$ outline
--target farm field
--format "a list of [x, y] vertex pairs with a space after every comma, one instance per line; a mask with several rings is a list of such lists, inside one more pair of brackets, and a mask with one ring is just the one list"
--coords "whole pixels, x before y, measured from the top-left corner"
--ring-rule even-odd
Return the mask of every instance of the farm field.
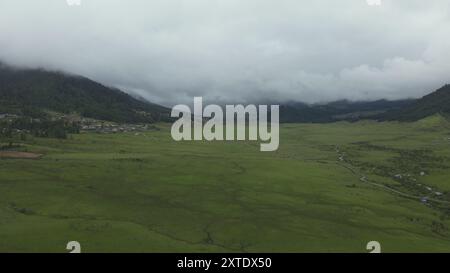
[[259, 142], [173, 142], [169, 124], [157, 124], [158, 129], [141, 133], [102, 134], [86, 133], [71, 136], [68, 140], [32, 138], [22, 142], [18, 151], [44, 155], [38, 159], [0, 157], [0, 252], [67, 252], [66, 245], [68, 241], [80, 241], [83, 252], [367, 252], [366, 245], [369, 241], [380, 241], [383, 252], [450, 252], [450, 125], [439, 115], [413, 123], [344, 122], [329, 124], [282, 124], [280, 130], [280, 147], [278, 152], [259, 152]]

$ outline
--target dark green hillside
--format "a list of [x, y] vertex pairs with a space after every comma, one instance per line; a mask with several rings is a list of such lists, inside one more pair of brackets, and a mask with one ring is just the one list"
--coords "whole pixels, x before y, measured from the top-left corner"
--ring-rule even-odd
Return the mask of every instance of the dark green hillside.
[[368, 119], [372, 118], [382, 113], [396, 109], [400, 109], [413, 103], [413, 100], [406, 100], [390, 101], [386, 100], [353, 102], [344, 100], [323, 104], [310, 105], [302, 103], [288, 103], [280, 106], [280, 118], [281, 122], [290, 123], [295, 123], [299, 122], [306, 123], [323, 123], [339, 121], [341, 120], [354, 121], [367, 118]]
[[412, 104], [399, 110], [395, 111], [390, 111], [381, 117], [382, 120], [388, 120], [411, 121], [416, 121], [435, 114], [441, 114], [444, 116], [450, 115], [450, 85], [447, 84], [441, 88], [430, 94], [423, 97]]
[[34, 69], [21, 70], [8, 67], [0, 64], [0, 112], [18, 114], [30, 116], [40, 116], [46, 110], [64, 113], [77, 113], [85, 117], [122, 123], [154, 122], [166, 119], [169, 112], [167, 108], [139, 100], [117, 89], [107, 87], [84, 77], [68, 75], [63, 73]]

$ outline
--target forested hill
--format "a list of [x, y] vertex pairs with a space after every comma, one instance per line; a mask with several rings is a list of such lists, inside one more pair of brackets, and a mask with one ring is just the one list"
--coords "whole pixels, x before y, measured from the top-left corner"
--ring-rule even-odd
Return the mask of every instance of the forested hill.
[[[84, 77], [70, 75], [59, 72], [52, 72], [40, 69], [18, 69], [7, 66], [0, 63], [0, 114], [5, 113], [36, 117], [42, 116], [49, 111], [71, 114], [75, 113], [84, 117], [120, 123], [143, 123], [172, 120], [169, 117], [170, 110], [164, 107], [131, 96], [117, 89], [108, 87]], [[344, 120], [356, 121], [362, 119], [392, 120], [405, 121], [415, 121], [438, 113], [446, 116], [450, 116], [450, 85], [446, 85], [438, 90], [418, 100], [409, 100], [389, 101], [383, 100], [368, 102], [361, 102], [339, 101], [321, 105], [310, 105], [299, 102], [285, 103], [280, 106], [280, 122], [306, 122], [323, 123]]]
[[363, 119], [370, 119], [382, 121], [396, 121], [411, 122], [420, 120], [437, 114], [443, 117], [450, 118], [450, 85], [448, 84], [439, 89], [419, 99], [391, 101], [383, 100], [368, 102], [359, 102], [339, 101], [321, 105], [309, 105], [301, 103], [292, 103], [281, 105], [280, 110], [280, 120], [283, 122], [309, 122], [320, 123], [333, 122], [342, 120], [355, 121]]
[[398, 110], [390, 111], [385, 114], [381, 116], [381, 120], [387, 120], [410, 121], [415, 121], [431, 116], [435, 114], [440, 114], [444, 116], [450, 116], [450, 85], [447, 84], [434, 92], [428, 95], [427, 95], [411, 104]]
[[40, 116], [46, 111], [51, 111], [63, 113], [76, 113], [84, 117], [122, 123], [130, 123], [153, 122], [168, 119], [169, 109], [137, 99], [117, 89], [108, 87], [84, 77], [70, 75], [59, 72], [51, 72], [39, 69], [18, 69], [0, 64], [0, 113], [9, 113], [30, 116]]
[[326, 104], [316, 105], [310, 105], [298, 102], [287, 103], [280, 106], [280, 122], [293, 123], [299, 122], [306, 123], [323, 123], [334, 122], [343, 120], [352, 121], [356, 121], [362, 119], [374, 119], [379, 115], [391, 110], [397, 109], [401, 109], [413, 103], [413, 100], [407, 100], [389, 101], [385, 100], [352, 102], [345, 100], [340, 100]]

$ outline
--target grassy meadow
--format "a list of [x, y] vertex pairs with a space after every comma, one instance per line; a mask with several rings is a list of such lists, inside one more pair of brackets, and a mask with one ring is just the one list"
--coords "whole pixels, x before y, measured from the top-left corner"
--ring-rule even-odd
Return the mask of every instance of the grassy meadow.
[[69, 241], [80, 241], [83, 252], [368, 252], [365, 245], [370, 241], [380, 241], [383, 252], [450, 252], [450, 126], [443, 118], [436, 116], [413, 123], [342, 122], [331, 124], [282, 124], [280, 130], [280, 147], [277, 152], [259, 152], [259, 142], [173, 142], [169, 124], [157, 124], [159, 129], [140, 133], [103, 134], [87, 133], [72, 136], [67, 140], [33, 138], [23, 141], [20, 150], [45, 154], [41, 159], [0, 159], [0, 252], [67, 252], [66, 245]]

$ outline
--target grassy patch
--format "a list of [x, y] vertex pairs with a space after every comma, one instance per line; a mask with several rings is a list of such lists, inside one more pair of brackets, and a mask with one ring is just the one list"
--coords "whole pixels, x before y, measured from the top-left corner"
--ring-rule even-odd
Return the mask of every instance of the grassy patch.
[[[0, 251], [38, 252], [42, 251], [65, 252], [65, 244], [72, 240], [80, 241], [84, 252], [116, 252], [120, 251], [143, 252], [272, 252], [329, 252], [366, 252], [365, 246], [368, 241], [376, 240], [381, 242], [384, 251], [397, 252], [450, 251], [450, 240], [448, 210], [450, 176], [449, 165], [450, 145], [448, 129], [435, 127], [436, 120], [412, 124], [363, 122], [353, 124], [345, 122], [325, 125], [307, 124], [289, 124], [281, 126], [280, 149], [275, 153], [261, 153], [257, 142], [175, 142], [171, 140], [169, 124], [160, 124], [161, 131], [150, 131], [137, 136], [133, 134], [80, 134], [63, 141], [35, 138], [23, 143], [28, 151], [44, 153], [44, 157], [38, 160], [9, 159], [0, 161]], [[419, 199], [425, 196], [442, 202], [423, 204]], [[434, 130], [424, 130], [430, 123]], [[400, 191], [404, 196], [388, 189]]]

